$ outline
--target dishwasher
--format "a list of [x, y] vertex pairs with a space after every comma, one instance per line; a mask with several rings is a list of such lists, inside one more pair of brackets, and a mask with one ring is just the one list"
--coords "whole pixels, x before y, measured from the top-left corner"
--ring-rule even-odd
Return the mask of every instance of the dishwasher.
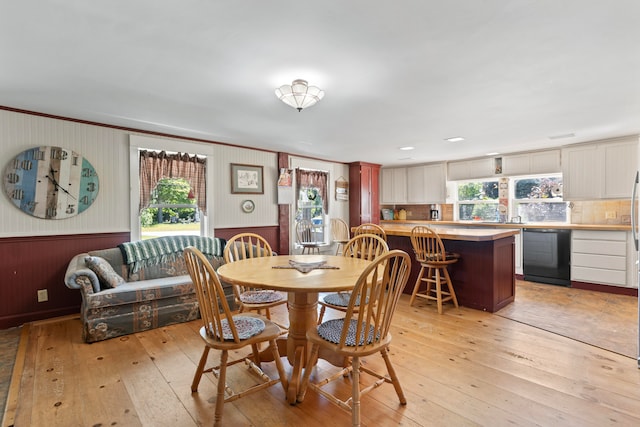
[[565, 286], [570, 286], [570, 252], [571, 230], [563, 229], [523, 228], [523, 266], [524, 280], [528, 281]]

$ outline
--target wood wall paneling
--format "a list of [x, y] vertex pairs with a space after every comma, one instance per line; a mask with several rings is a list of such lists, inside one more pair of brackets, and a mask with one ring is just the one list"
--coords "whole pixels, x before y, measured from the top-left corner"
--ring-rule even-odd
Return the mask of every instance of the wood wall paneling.
[[[116, 233], [25, 237], [0, 239], [0, 257], [3, 267], [0, 271], [0, 329], [18, 326], [26, 322], [79, 312], [81, 300], [79, 291], [67, 288], [64, 283], [64, 277], [69, 262], [75, 255], [92, 250], [114, 247], [123, 242], [128, 241], [130, 236], [128, 232]], [[41, 289], [48, 289], [48, 302], [37, 303], [37, 292]]]

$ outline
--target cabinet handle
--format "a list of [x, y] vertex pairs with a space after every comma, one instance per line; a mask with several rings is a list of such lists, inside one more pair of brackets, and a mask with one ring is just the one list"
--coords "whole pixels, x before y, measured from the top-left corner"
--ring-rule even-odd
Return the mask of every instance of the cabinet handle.
[[637, 219], [637, 212], [636, 203], [637, 189], [639, 182], [640, 174], [637, 170], [634, 182], [632, 191], [631, 206], [631, 218], [632, 226], [631, 224], [632, 231], [632, 235], [635, 248], [637, 252], [639, 244], [638, 246]]

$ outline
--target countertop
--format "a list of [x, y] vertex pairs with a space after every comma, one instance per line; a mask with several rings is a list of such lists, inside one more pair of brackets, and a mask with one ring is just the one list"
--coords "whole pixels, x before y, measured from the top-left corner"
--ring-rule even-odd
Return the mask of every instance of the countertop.
[[441, 221], [419, 220], [381, 220], [379, 224], [385, 227], [389, 225], [416, 225], [452, 226], [471, 226], [480, 228], [505, 229], [540, 228], [584, 230], [619, 231], [631, 231], [631, 225], [627, 225], [617, 224], [613, 225], [605, 224], [574, 224], [555, 222], [549, 222], [541, 223], [537, 222], [523, 223], [505, 223], [473, 221]]
[[[452, 240], [475, 241], [489, 241], [496, 240], [512, 236], [518, 234], [521, 230], [512, 228], [510, 229], [507, 228], [498, 230], [494, 229], [490, 229], [448, 228], [439, 228], [437, 230], [438, 235], [443, 239]], [[400, 236], [409, 237], [415, 222], [402, 221], [405, 224], [392, 224], [400, 221], [384, 221], [381, 225], [387, 234], [391, 236]]]

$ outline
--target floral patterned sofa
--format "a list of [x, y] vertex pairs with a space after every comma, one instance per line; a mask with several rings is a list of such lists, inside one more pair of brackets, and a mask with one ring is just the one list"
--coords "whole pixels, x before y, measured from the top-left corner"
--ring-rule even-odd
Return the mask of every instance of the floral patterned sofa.
[[[83, 328], [82, 335], [85, 342], [94, 342], [176, 323], [190, 321], [200, 317], [196, 294], [187, 271], [182, 252], [185, 247], [194, 246], [200, 249], [217, 269], [223, 262], [224, 239], [193, 236], [169, 236], [154, 239], [124, 243], [115, 248], [93, 251], [76, 255], [71, 261], [66, 271], [65, 282], [67, 287], [80, 290], [82, 296], [81, 317]], [[225, 291], [230, 306], [234, 308], [232, 288], [227, 285]]]

